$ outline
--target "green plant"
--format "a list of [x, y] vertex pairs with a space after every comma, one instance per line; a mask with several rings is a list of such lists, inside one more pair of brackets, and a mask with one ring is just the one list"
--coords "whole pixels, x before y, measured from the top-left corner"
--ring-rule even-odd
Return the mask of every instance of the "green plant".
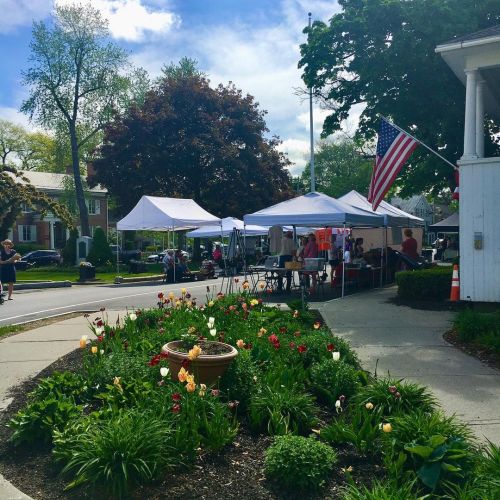
[[415, 481], [409, 480], [411, 481], [400, 482], [393, 480], [384, 482], [374, 481], [370, 488], [364, 485], [360, 486], [353, 483], [344, 489], [342, 498], [345, 500], [417, 500], [417, 496], [413, 492]]
[[248, 407], [251, 398], [257, 388], [257, 383], [259, 371], [252, 359], [250, 352], [242, 349], [239, 354], [230, 365], [220, 380], [220, 389], [228, 400], [238, 400], [243, 411]]
[[358, 381], [357, 370], [342, 360], [336, 361], [332, 359], [327, 359], [312, 366], [310, 371], [311, 383], [313, 390], [321, 400], [333, 407], [341, 395], [348, 399], [356, 393], [358, 386]]
[[285, 434], [289, 432], [301, 434], [307, 433], [310, 429], [314, 421], [316, 410], [313, 397], [294, 388], [288, 388], [284, 387], [277, 391], [268, 386], [263, 386], [251, 399], [249, 414], [251, 426], [256, 430], [265, 430], [271, 435]]
[[87, 260], [95, 266], [101, 266], [106, 264], [112, 261], [113, 255], [109, 246], [105, 233], [102, 229], [98, 227], [94, 232], [92, 247], [87, 256]]
[[367, 403], [372, 403], [377, 411], [383, 416], [387, 416], [399, 413], [411, 412], [417, 409], [423, 412], [432, 412], [436, 407], [436, 400], [426, 387], [400, 379], [382, 378], [376, 379], [369, 384], [361, 388], [353, 398], [352, 402], [356, 405], [364, 405]]
[[328, 334], [323, 331], [318, 330], [305, 333], [296, 339], [296, 344], [301, 344], [305, 346], [306, 350], [301, 356], [304, 365], [307, 369], [313, 364], [328, 359], [332, 359], [332, 352], [336, 351], [340, 353], [340, 360], [356, 368], [359, 368], [359, 360], [355, 352], [353, 351], [348, 342], [341, 338]]
[[79, 236], [78, 229], [74, 228], [70, 230], [70, 234], [68, 239], [66, 242], [64, 247], [61, 252], [62, 258], [62, 262], [64, 266], [72, 266], [76, 265], [77, 249], [76, 251], [77, 240]]
[[396, 282], [398, 286], [398, 294], [401, 298], [411, 300], [443, 300], [449, 297], [451, 284], [452, 272], [452, 267], [432, 267], [434, 268], [415, 271], [405, 271], [396, 273]]
[[389, 419], [393, 430], [384, 436], [386, 443], [384, 461], [394, 474], [404, 470], [414, 471], [421, 483], [432, 491], [440, 490], [445, 482], [456, 484], [464, 483], [475, 465], [475, 451], [470, 441], [471, 433], [465, 425], [460, 423], [453, 417], [447, 417], [440, 413], [426, 413], [417, 411], [412, 413], [404, 414]]
[[458, 313], [454, 321], [454, 327], [458, 334], [460, 340], [466, 342], [472, 342], [489, 347], [500, 353], [500, 311], [493, 313], [482, 313], [471, 310], [466, 310]]
[[57, 399], [52, 398], [40, 401], [34, 401], [21, 410], [10, 420], [8, 426], [14, 430], [10, 440], [17, 445], [24, 443], [39, 443], [49, 444], [52, 440], [52, 432], [55, 430], [61, 430], [73, 419], [81, 415], [82, 407], [74, 404], [73, 399]]
[[37, 244], [33, 243], [17, 243], [15, 246], [16, 251], [23, 256], [29, 252], [38, 250], [42, 250], [45, 249], [44, 245]]
[[322, 428], [320, 432], [320, 438], [328, 443], [336, 444], [351, 443], [361, 455], [374, 455], [379, 451], [381, 434], [379, 426], [380, 422], [380, 416], [375, 410], [369, 410], [364, 407], [351, 407], [351, 411], [334, 420], [328, 425]]
[[54, 453], [56, 460], [65, 463], [62, 474], [73, 476], [73, 480], [67, 485], [67, 490], [85, 483], [101, 486], [112, 495], [121, 498], [125, 496], [130, 488], [137, 484], [153, 480], [168, 467], [173, 467], [177, 462], [176, 452], [170, 443], [172, 431], [168, 423], [152, 414], [134, 410], [114, 414], [111, 418], [94, 425], [91, 419], [81, 420], [62, 432], [56, 432], [54, 436]]
[[86, 380], [82, 375], [71, 372], [54, 372], [51, 376], [40, 380], [36, 389], [30, 395], [31, 401], [40, 401], [51, 398], [56, 399], [71, 398], [77, 403], [82, 403], [88, 400], [91, 396], [91, 390]]
[[265, 474], [267, 478], [285, 489], [312, 490], [316, 490], [322, 487], [326, 481], [337, 459], [335, 451], [329, 446], [317, 441], [313, 438], [307, 438], [299, 436], [287, 435], [276, 437], [274, 443], [265, 451]]

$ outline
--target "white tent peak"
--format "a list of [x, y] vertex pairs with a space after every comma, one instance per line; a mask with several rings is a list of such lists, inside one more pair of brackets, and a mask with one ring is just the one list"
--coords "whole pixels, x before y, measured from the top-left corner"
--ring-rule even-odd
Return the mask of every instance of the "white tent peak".
[[117, 230], [142, 230], [161, 231], [186, 229], [209, 225], [220, 224], [220, 219], [214, 216], [205, 210], [192, 199], [160, 197], [150, 196], [142, 196], [131, 212], [117, 223]]
[[266, 235], [268, 231], [268, 228], [255, 225], [250, 225], [245, 227], [243, 221], [232, 217], [227, 217], [222, 219], [221, 223], [222, 225], [222, 231], [221, 229], [221, 225], [207, 226], [190, 232], [186, 234], [187, 237], [200, 238], [205, 238], [227, 236], [235, 229], [241, 231], [246, 230], [246, 235], [249, 236]]

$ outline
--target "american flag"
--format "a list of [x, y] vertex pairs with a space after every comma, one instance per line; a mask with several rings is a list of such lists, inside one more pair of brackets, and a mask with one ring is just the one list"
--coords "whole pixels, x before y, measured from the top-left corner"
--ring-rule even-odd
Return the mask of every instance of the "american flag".
[[406, 161], [419, 143], [406, 133], [398, 129], [384, 119], [382, 119], [381, 125], [379, 131], [376, 155], [376, 162], [373, 171], [369, 191], [368, 199], [372, 204], [373, 211], [376, 209], [393, 183], [397, 175]]

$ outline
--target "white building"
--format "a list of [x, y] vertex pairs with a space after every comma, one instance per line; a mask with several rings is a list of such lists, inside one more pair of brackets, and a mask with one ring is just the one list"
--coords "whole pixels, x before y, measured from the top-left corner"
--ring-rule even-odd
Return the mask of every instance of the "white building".
[[461, 299], [482, 302], [500, 302], [500, 157], [484, 158], [484, 126], [485, 116], [500, 123], [500, 25], [440, 44], [436, 49], [457, 76], [466, 85], [464, 153], [458, 164], [460, 168], [460, 281]]

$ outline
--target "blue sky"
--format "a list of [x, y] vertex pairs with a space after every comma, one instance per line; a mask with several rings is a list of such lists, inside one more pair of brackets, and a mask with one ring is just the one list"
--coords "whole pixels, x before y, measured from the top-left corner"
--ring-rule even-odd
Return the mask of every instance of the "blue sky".
[[[311, 10], [314, 19], [327, 20], [340, 9], [335, 0], [91, 0], [92, 5], [100, 9], [109, 20], [111, 33], [114, 39], [129, 52], [133, 64], [144, 67], [153, 77], [158, 74], [162, 65], [186, 56], [197, 59], [202, 70], [206, 72], [214, 85], [231, 81], [244, 91], [252, 94], [268, 114], [266, 118], [271, 133], [279, 135], [284, 142], [282, 146], [294, 163], [291, 171], [296, 174], [303, 168], [308, 149], [308, 105], [294, 94], [294, 89], [302, 85], [297, 64], [299, 57], [299, 46], [305, 38], [301, 31], [307, 23], [307, 13]], [[0, 0], [0, 11], [3, 15], [0, 27], [0, 53], [2, 61], [2, 74], [0, 80], [0, 118], [9, 119], [30, 127], [28, 120], [17, 111], [27, 91], [21, 84], [21, 71], [28, 65], [29, 45], [33, 20], [49, 20], [54, 0]], [[315, 128], [318, 136], [326, 110], [315, 109]], [[346, 126], [350, 130], [355, 124], [357, 112]], [[76, 0], [55, 0], [60, 3], [71, 3]]]

